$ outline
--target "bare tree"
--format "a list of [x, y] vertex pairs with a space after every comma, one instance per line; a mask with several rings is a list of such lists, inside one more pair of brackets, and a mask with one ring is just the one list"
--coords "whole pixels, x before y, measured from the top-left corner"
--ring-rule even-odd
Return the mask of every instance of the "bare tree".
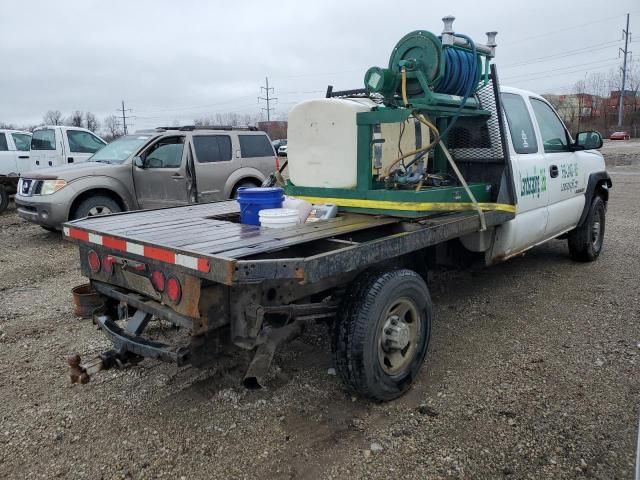
[[49, 110], [43, 117], [43, 123], [46, 125], [61, 125], [63, 120], [62, 113], [58, 110]]
[[67, 120], [67, 122], [70, 126], [79, 127], [83, 127], [83, 125], [84, 115], [82, 111], [76, 110], [70, 116]]
[[85, 124], [87, 129], [93, 132], [96, 132], [99, 128], [100, 124], [95, 115], [91, 112], [87, 111], [85, 114]]
[[114, 115], [109, 115], [103, 120], [103, 124], [105, 132], [105, 140], [111, 141], [123, 135], [123, 132], [120, 126], [118, 117]]

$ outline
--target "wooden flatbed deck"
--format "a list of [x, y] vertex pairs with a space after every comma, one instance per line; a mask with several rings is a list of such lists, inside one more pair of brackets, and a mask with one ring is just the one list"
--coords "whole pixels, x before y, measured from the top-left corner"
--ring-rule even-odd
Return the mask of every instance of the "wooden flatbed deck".
[[[283, 229], [269, 229], [238, 223], [239, 206], [235, 200], [181, 207], [124, 213], [69, 222], [65, 226], [142, 245], [207, 259], [210, 265], [210, 272], [197, 272], [200, 276], [225, 284], [249, 283], [271, 278], [290, 279], [306, 282], [312, 282], [425, 247], [478, 230], [480, 225], [476, 212], [449, 213], [411, 221], [398, 218], [348, 213], [342, 213], [334, 219]], [[485, 216], [488, 227], [512, 219], [514, 214], [501, 212], [487, 212]]]

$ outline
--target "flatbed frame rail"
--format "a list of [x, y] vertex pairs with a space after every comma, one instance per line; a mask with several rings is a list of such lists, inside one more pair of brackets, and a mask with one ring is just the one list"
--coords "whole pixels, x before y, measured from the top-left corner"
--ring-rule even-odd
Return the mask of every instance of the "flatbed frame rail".
[[[477, 212], [456, 212], [409, 220], [392, 217], [344, 213], [333, 219], [280, 230], [238, 223], [239, 207], [236, 201], [219, 202], [138, 212], [129, 212], [101, 217], [87, 218], [65, 223], [63, 231], [66, 238], [81, 244], [93, 244], [97, 249], [108, 248], [126, 253], [131, 259], [160, 264], [169, 263], [190, 274], [229, 286], [258, 282], [269, 279], [294, 280], [303, 283], [312, 283], [399, 256], [455, 238], [476, 232], [481, 228]], [[515, 214], [509, 212], [494, 211], [484, 213], [487, 227], [498, 225], [514, 218]]]

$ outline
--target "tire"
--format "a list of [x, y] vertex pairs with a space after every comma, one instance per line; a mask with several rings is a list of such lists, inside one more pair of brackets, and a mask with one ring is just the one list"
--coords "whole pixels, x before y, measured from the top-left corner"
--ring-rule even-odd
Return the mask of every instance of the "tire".
[[416, 272], [406, 269], [376, 270], [364, 274], [354, 281], [348, 290], [333, 328], [332, 351], [335, 368], [344, 383], [354, 392], [369, 399], [387, 401], [398, 397], [407, 391], [420, 370], [427, 352], [431, 334], [432, 302], [425, 282]]
[[260, 186], [261, 185], [257, 185], [255, 182], [249, 181], [242, 181], [237, 184], [234, 187], [231, 194], [231, 199], [236, 199], [237, 197], [238, 192], [239, 188], [245, 187], [250, 188], [255, 188]]
[[9, 195], [3, 185], [0, 185], [0, 213], [1, 213], [7, 209], [9, 204]]
[[600, 196], [596, 195], [593, 199], [587, 216], [583, 224], [577, 227], [568, 234], [568, 243], [570, 255], [573, 260], [581, 262], [590, 262], [596, 260], [602, 251], [604, 239], [606, 210], [604, 199]]
[[110, 197], [102, 195], [95, 195], [83, 200], [78, 206], [73, 213], [73, 219], [77, 219], [87, 217], [121, 212], [122, 210], [118, 203]]

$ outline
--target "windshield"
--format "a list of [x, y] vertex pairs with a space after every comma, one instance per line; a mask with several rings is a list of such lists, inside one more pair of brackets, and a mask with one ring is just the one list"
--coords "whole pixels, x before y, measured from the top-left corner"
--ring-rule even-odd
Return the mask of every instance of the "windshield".
[[92, 156], [89, 161], [112, 163], [122, 163], [139, 149], [150, 137], [149, 135], [128, 135], [119, 138], [111, 143], [107, 145]]

